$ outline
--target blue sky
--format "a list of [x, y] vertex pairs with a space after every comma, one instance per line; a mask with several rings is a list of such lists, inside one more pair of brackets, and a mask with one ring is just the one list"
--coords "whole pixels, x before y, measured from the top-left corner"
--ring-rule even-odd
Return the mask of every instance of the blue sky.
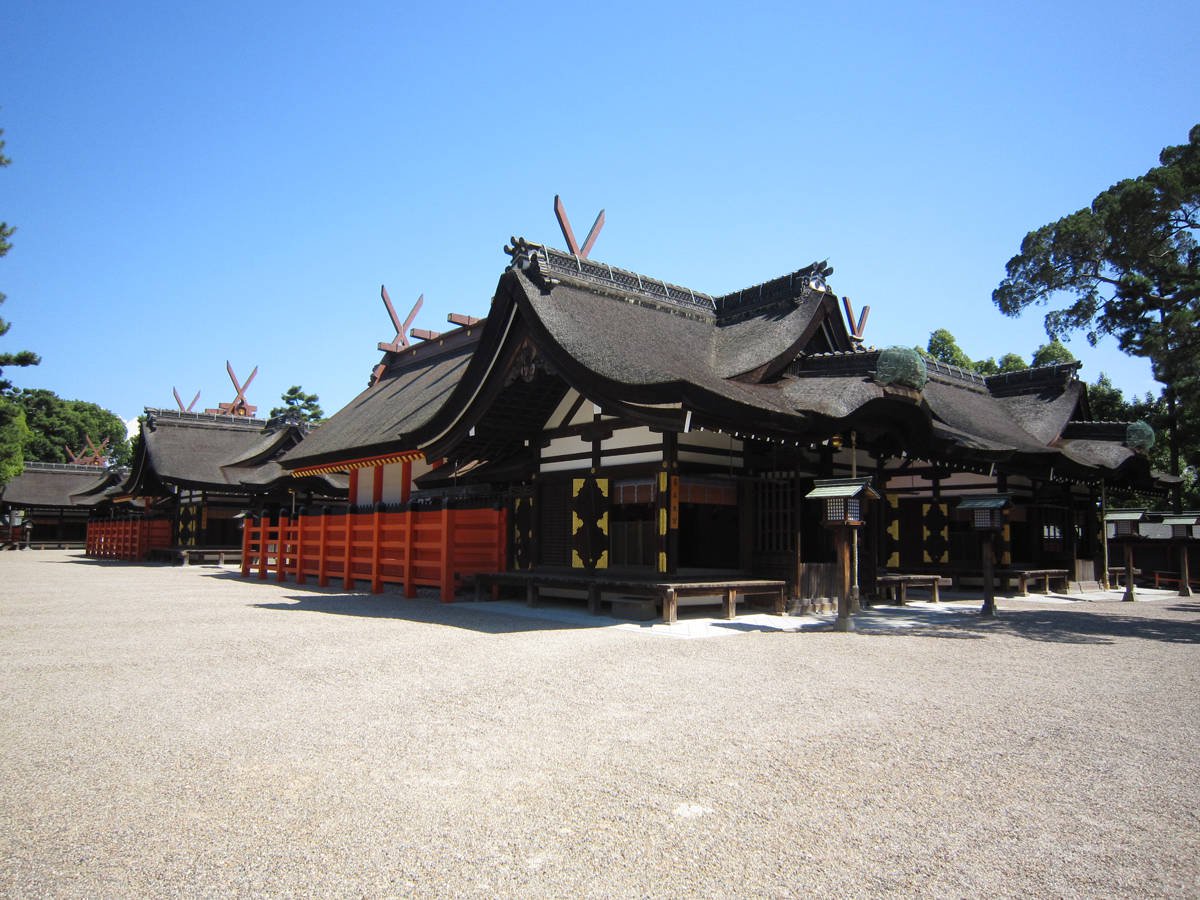
[[[868, 344], [924, 344], [932, 330], [945, 326], [972, 357], [1031, 352], [1045, 340], [1039, 311], [1005, 319], [989, 299], [1026, 232], [1087, 204], [1101, 189], [1153, 166], [1163, 145], [1182, 143], [1200, 115], [1194, 65], [1200, 54], [1200, 6], [1194, 3], [906, 4], [500, 4], [304, 3], [107, 4], [8, 1], [0, 12], [0, 121], [12, 165], [0, 171], [0, 217], [19, 229], [0, 272], [10, 330], [2, 347], [40, 352], [42, 366], [5, 372], [18, 384], [100, 403], [126, 418], [202, 390], [200, 408], [233, 399], [224, 361], [243, 378], [260, 367], [248, 398], [265, 412], [292, 383], [319, 394], [327, 413], [343, 406], [365, 385], [381, 342], [394, 334], [378, 294], [384, 282], [402, 317], [420, 293], [427, 299], [415, 326], [444, 331], [447, 312], [485, 315], [512, 234], [562, 247], [551, 202], [560, 193], [581, 238], [602, 206], [608, 219], [592, 257], [717, 295], [828, 258], [835, 290], [870, 308]], [[1155, 389], [1146, 365], [1105, 344], [1093, 350], [1079, 337], [1070, 343], [1089, 382], [1104, 370], [1128, 393]]]

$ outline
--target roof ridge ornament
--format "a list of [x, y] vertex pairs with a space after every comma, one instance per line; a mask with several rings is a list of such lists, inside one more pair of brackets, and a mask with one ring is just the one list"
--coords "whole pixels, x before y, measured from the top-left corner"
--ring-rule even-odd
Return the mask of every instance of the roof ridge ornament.
[[581, 259], [587, 259], [605, 222], [605, 210], [601, 209], [581, 248], [577, 243], [566, 212], [559, 195], [554, 196], [554, 212], [569, 250], [577, 257]]
[[422, 306], [424, 300], [423, 293], [419, 296], [406, 319], [402, 324], [394, 308], [385, 285], [381, 285], [381, 296], [392, 323], [396, 330], [396, 335], [391, 343], [379, 342], [378, 349], [385, 352], [400, 352], [409, 347], [408, 333], [411, 325]]
[[198, 390], [190, 404], [185, 407], [181, 398], [181, 397], [176, 388], [172, 387], [172, 391], [177, 404], [181, 412], [193, 412], [194, 408], [200, 397], [201, 392]]
[[871, 308], [869, 305], [865, 305], [856, 323], [850, 298], [846, 295], [841, 298], [846, 317], [851, 341], [859, 345], [863, 342], [866, 322]]
[[526, 271], [530, 268], [534, 261], [545, 249], [542, 245], [528, 241], [523, 237], [511, 236], [509, 244], [504, 247], [503, 251], [513, 259], [510, 268], [515, 268]]
[[807, 280], [808, 287], [812, 290], [826, 293], [829, 289], [825, 279], [832, 274], [834, 270], [828, 263], [827, 259], [819, 262], [815, 261], [808, 267]]
[[228, 403], [218, 403], [218, 409], [206, 409], [205, 413], [213, 415], [224, 415], [244, 417], [252, 417], [258, 408], [247, 403], [245, 396], [246, 391], [257, 375], [258, 367], [256, 366], [244, 383], [240, 383], [228, 359], [226, 365], [227, 371], [235, 389], [236, 393], [234, 400]]

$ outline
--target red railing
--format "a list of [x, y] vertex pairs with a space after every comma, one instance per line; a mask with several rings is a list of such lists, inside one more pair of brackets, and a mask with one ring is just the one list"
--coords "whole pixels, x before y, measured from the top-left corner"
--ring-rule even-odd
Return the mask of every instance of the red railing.
[[152, 549], [170, 547], [172, 530], [170, 519], [137, 518], [133, 519], [93, 520], [88, 523], [85, 548], [86, 555], [91, 557], [135, 561], [145, 560]]
[[368, 581], [374, 594], [381, 592], [385, 583], [403, 585], [406, 596], [413, 597], [418, 586], [438, 587], [442, 601], [450, 602], [463, 577], [481, 572], [504, 571], [506, 559], [507, 515], [504, 509], [445, 509], [305, 515], [292, 520], [285, 513], [276, 520], [247, 518], [244, 526], [241, 575], [248, 578], [254, 572], [261, 581], [273, 576], [280, 583], [290, 576], [301, 584], [313, 578], [319, 586], [327, 586], [331, 579], [342, 579], [344, 590], [352, 590], [356, 581]]

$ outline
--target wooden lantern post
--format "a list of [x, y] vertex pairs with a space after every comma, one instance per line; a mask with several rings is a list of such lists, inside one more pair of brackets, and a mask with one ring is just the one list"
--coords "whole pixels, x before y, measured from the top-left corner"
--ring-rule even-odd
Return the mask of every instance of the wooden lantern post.
[[1006, 511], [1012, 504], [1011, 498], [1004, 494], [962, 497], [957, 507], [958, 511], [967, 513], [971, 525], [981, 536], [983, 579], [983, 602], [980, 612], [983, 617], [993, 617], [996, 611], [995, 598], [995, 539], [1004, 528]]
[[864, 502], [878, 499], [879, 495], [871, 486], [869, 478], [853, 478], [848, 479], [825, 479], [815, 481], [813, 490], [806, 495], [805, 499], [822, 501], [822, 525], [833, 530], [839, 575], [838, 612], [834, 627], [836, 631], [853, 631], [854, 627], [851, 617], [852, 609], [852, 583], [857, 583], [857, 577], [852, 578], [851, 544], [855, 530], [865, 522]]
[[1193, 597], [1193, 592], [1190, 586], [1189, 559], [1189, 547], [1195, 543], [1195, 527], [1200, 524], [1200, 512], [1192, 511], [1175, 514], [1169, 514], [1163, 517], [1163, 524], [1171, 527], [1172, 533], [1171, 540], [1179, 547], [1179, 589], [1178, 593], [1180, 597]]
[[[1105, 519], [1106, 525], [1112, 523], [1114, 530], [1114, 538], [1123, 545], [1126, 588], [1122, 599], [1126, 602], [1136, 601], [1136, 590], [1134, 582], [1134, 562], [1133, 553], [1134, 545], [1141, 539], [1140, 526], [1145, 519], [1146, 511], [1143, 507], [1136, 509], [1114, 509], [1107, 512]], [[1105, 539], [1107, 540], [1107, 526]]]

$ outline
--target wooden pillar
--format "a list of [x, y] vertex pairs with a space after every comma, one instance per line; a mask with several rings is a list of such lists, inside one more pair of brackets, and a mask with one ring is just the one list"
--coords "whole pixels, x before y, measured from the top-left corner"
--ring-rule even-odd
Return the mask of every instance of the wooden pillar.
[[358, 492], [360, 473], [360, 469], [355, 468], [350, 470], [349, 477], [348, 497], [350, 510], [354, 509], [357, 503]]
[[[345, 516], [345, 535], [343, 579], [343, 591], [350, 591], [354, 589], [355, 580], [353, 570], [354, 542], [353, 544], [354, 525], [358, 515], [352, 506]], [[351, 485], [356, 486], [358, 470], [351, 470]]]
[[250, 569], [251, 535], [254, 519], [248, 515], [243, 519], [242, 536], [242, 556], [240, 570], [241, 577], [245, 578], [249, 576]]
[[418, 512], [410, 508], [404, 511], [402, 519], [404, 530], [404, 549], [403, 578], [404, 594], [406, 598], [412, 598], [416, 596], [416, 586], [414, 582], [415, 569], [414, 560], [414, 548], [416, 527]]
[[443, 506], [440, 517], [440, 563], [441, 601], [447, 603], [453, 601], [455, 591], [453, 561], [453, 531], [451, 510], [447, 502]]
[[1180, 545], [1180, 574], [1179, 597], [1191, 597], [1193, 594], [1190, 584], [1189, 568], [1188, 543], [1184, 540]]
[[[371, 566], [371, 590], [373, 594], [382, 593], [383, 587], [381, 561], [382, 525], [383, 514], [381, 502], [377, 500], [372, 513]], [[382, 466], [376, 468], [376, 475], [374, 491], [382, 493]]]
[[306, 507], [301, 507], [298, 511], [294, 524], [296, 535], [294, 559], [293, 565], [294, 569], [294, 575], [296, 583], [301, 585], [307, 583], [304, 571], [304, 562], [305, 556], [304, 549], [304, 528]]
[[401, 471], [402, 475], [401, 482], [401, 492], [400, 501], [406, 503], [410, 500], [412, 481], [412, 460], [404, 460], [401, 464]]
[[260, 531], [260, 550], [258, 560], [258, 580], [266, 580], [268, 569], [268, 554], [270, 530], [270, 519], [269, 515], [264, 514], [261, 520]]
[[286, 550], [287, 544], [286, 539], [289, 528], [289, 518], [287, 514], [281, 511], [278, 521], [278, 535], [276, 561], [275, 560], [276, 580], [279, 584], [285, 581], [286, 574]]
[[373, 466], [372, 504], [376, 505], [382, 502], [383, 492], [383, 487], [384, 465]]
[[318, 550], [318, 586], [323, 587], [328, 586], [328, 532], [330, 516], [329, 508], [323, 508], [319, 515]]

